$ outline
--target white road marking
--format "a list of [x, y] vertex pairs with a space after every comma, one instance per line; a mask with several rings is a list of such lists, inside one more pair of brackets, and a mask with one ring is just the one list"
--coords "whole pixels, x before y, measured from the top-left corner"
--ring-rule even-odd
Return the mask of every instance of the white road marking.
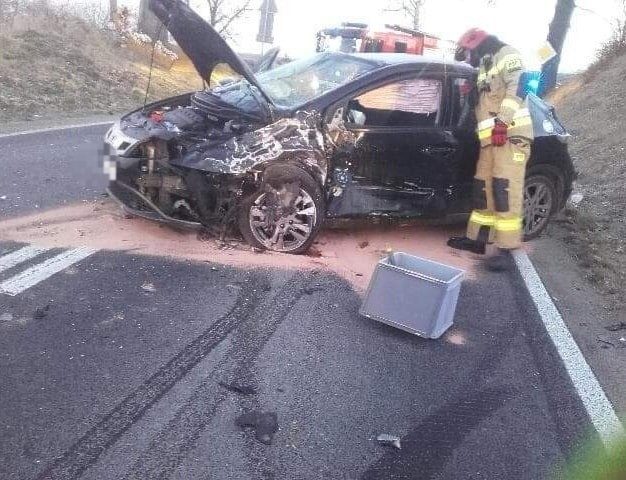
[[3, 272], [31, 259], [49, 250], [50, 249], [30, 245], [0, 257], [0, 272]]
[[55, 127], [39, 129], [23, 131], [11, 133], [4, 134], [0, 134], [0, 139], [9, 137], [20, 136], [58, 131], [73, 129], [78, 129], [90, 127], [99, 126], [112, 125], [115, 121], [108, 121], [104, 122], [98, 122]]
[[97, 250], [85, 247], [78, 248], [66, 251], [39, 264], [37, 264], [10, 278], [0, 284], [0, 294], [6, 294], [11, 296], [15, 296], [45, 280], [55, 274], [95, 253]]
[[542, 319], [543, 323], [563, 362], [577, 392], [580, 397], [591, 420], [603, 443], [608, 447], [616, 438], [625, 436], [626, 432], [614, 409], [576, 342], [551, 298], [527, 254], [522, 251], [515, 251], [514, 258], [517, 266]]

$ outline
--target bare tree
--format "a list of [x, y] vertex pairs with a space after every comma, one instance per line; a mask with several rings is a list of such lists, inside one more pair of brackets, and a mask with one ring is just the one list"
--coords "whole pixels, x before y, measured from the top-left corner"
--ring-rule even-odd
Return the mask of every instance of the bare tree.
[[410, 24], [414, 30], [420, 30], [421, 24], [421, 16], [424, 4], [426, 3], [426, 0], [393, 0], [390, 5], [387, 11], [399, 12], [412, 23]]
[[251, 10], [250, 6], [253, 0], [207, 0], [209, 11], [209, 23], [215, 28], [217, 32], [224, 36], [232, 37], [231, 29], [234, 23], [243, 17], [247, 12]]

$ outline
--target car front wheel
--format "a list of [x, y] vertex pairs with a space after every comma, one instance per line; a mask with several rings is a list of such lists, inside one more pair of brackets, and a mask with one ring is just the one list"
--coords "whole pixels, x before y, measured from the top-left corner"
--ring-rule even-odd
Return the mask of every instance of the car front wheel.
[[524, 240], [527, 241], [537, 238], [546, 228], [552, 216], [556, 213], [558, 206], [557, 191], [557, 187], [552, 179], [545, 175], [536, 173], [532, 173], [526, 178], [524, 192]]
[[315, 180], [302, 169], [289, 165], [278, 167], [271, 167], [266, 170], [263, 181], [259, 189], [243, 201], [239, 213], [238, 221], [240, 230], [245, 240], [254, 247], [283, 253], [300, 254], [306, 252], [312, 244], [321, 226], [324, 217], [323, 198], [321, 189]]

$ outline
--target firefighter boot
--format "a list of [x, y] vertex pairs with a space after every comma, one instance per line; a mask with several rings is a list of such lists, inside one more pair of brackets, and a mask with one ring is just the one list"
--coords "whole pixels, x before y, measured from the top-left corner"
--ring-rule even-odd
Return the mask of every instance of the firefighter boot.
[[495, 255], [490, 257], [485, 260], [485, 266], [489, 271], [498, 272], [503, 272], [511, 270], [512, 266], [512, 258], [509, 250], [505, 249], [498, 249], [498, 253]]
[[451, 237], [447, 243], [448, 246], [454, 249], [462, 250], [471, 252], [477, 254], [485, 255], [486, 247], [486, 243], [478, 241], [465, 237]]

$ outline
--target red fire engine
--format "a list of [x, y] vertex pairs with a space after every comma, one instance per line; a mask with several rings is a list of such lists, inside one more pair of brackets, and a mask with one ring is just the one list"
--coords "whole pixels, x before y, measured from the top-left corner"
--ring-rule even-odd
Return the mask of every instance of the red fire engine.
[[419, 55], [423, 55], [426, 50], [435, 50], [439, 48], [439, 38], [429, 34], [395, 25], [385, 25], [386, 31], [370, 31], [367, 24], [351, 23], [343, 23], [341, 27], [325, 29], [317, 33], [317, 51], [319, 52], [331, 49], [330, 40], [340, 39], [340, 45], [335, 49], [348, 53], [361, 52], [378, 53], [407, 53]]

